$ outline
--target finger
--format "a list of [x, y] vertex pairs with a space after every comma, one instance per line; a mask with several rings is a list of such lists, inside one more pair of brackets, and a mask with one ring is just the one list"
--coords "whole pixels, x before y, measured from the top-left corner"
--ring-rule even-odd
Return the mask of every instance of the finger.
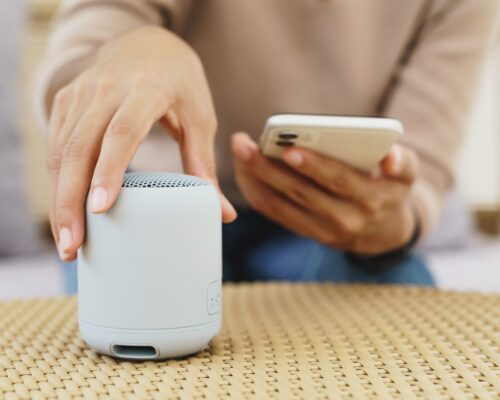
[[406, 183], [411, 183], [416, 179], [418, 172], [418, 160], [416, 154], [412, 150], [400, 145], [394, 145], [388, 155], [384, 160], [382, 164], [382, 168], [386, 177], [399, 180]]
[[329, 223], [345, 236], [353, 236], [359, 233], [365, 225], [367, 216], [364, 210], [355, 203], [342, 200], [323, 190], [312, 181], [281, 165], [266, 158], [259, 152], [255, 150], [257, 146], [247, 134], [239, 133], [232, 136], [232, 147], [234, 155], [243, 163], [240, 168], [245, 169], [245, 174], [253, 176], [313, 215], [319, 216]]
[[296, 171], [313, 180], [322, 187], [340, 197], [358, 202], [362, 202], [372, 194], [373, 188], [371, 178], [367, 175], [341, 162], [317, 153], [303, 149], [297, 148], [286, 150], [283, 155], [283, 159], [287, 165]]
[[56, 215], [58, 233], [66, 229], [59, 247], [61, 255], [64, 260], [73, 259], [84, 238], [85, 224], [85, 198], [90, 185], [93, 170], [95, 166], [104, 131], [110, 120], [115, 110], [113, 105], [102, 99], [95, 99], [89, 109], [85, 112], [75, 128], [65, 147], [61, 163], [57, 188], [57, 197], [56, 202], [57, 206]]
[[101, 213], [110, 209], [114, 203], [120, 191], [124, 175], [127, 167], [142, 140], [146, 137], [152, 126], [160, 117], [160, 106], [145, 92], [131, 93], [124, 101], [113, 116], [107, 127], [103, 137], [99, 155], [92, 177], [88, 200], [90, 210], [95, 213]]
[[231, 137], [231, 145], [233, 153], [237, 158], [244, 162], [249, 162], [259, 154], [259, 150], [257, 145], [250, 137], [246, 132], [235, 132]]
[[47, 158], [46, 163], [49, 176], [49, 185], [50, 199], [49, 216], [51, 228], [54, 239], [57, 245], [58, 239], [58, 235], [55, 217], [55, 202], [57, 190], [57, 182], [59, 174], [62, 150], [62, 145], [68, 138], [60, 138], [59, 134], [64, 124], [72, 98], [72, 92], [70, 87], [65, 87], [58, 92], [55, 97], [49, 119], [49, 134], [47, 148]]
[[60, 168], [62, 162], [64, 149], [68, 140], [72, 133], [75, 126], [90, 100], [90, 94], [83, 85], [72, 84], [60, 90], [55, 97], [49, 124], [50, 128], [48, 146], [48, 158], [47, 162], [50, 178], [51, 204], [49, 214], [51, 218], [51, 226], [61, 258], [68, 260], [72, 258], [69, 254], [64, 254], [63, 247], [69, 243], [67, 231], [65, 230], [64, 240], [61, 247], [61, 239], [59, 225], [57, 219], [58, 209], [57, 196]]
[[54, 103], [50, 125], [51, 130], [49, 138], [49, 156], [48, 165], [50, 173], [51, 189], [51, 228], [55, 234], [57, 248], [62, 259], [69, 261], [74, 258], [73, 254], [64, 252], [64, 248], [69, 246], [71, 242], [71, 232], [68, 228], [63, 231], [64, 235], [61, 238], [61, 231], [58, 220], [58, 193], [60, 170], [64, 156], [64, 150], [69, 139], [77, 123], [91, 99], [91, 93], [83, 85], [76, 82], [65, 87], [59, 91], [54, 99]]
[[335, 209], [341, 212], [358, 212], [361, 216], [361, 210], [358, 206], [335, 197], [331, 194], [323, 190], [311, 180], [306, 178], [287, 168], [267, 158], [257, 151], [252, 151], [258, 147], [247, 134], [239, 133], [232, 136], [232, 143], [233, 153], [245, 163], [245, 168], [255, 177], [289, 198], [302, 207], [311, 209], [311, 211], [328, 214], [330, 209]]
[[237, 215], [234, 208], [221, 191], [217, 177], [214, 150], [214, 137], [216, 130], [216, 122], [214, 113], [212, 112], [183, 109], [179, 111], [179, 118], [183, 133], [179, 138], [179, 142], [183, 167], [186, 173], [201, 177], [208, 180], [216, 187], [220, 194], [221, 199], [222, 219], [225, 223], [231, 222], [235, 219]]
[[[58, 216], [60, 206], [64, 207], [64, 203], [58, 203], [58, 193], [60, 170], [64, 157], [64, 153], [67, 143], [73, 132], [75, 127], [91, 100], [91, 93], [84, 84], [80, 84], [78, 80], [72, 84], [62, 89], [56, 96], [54, 102], [54, 106], [58, 106], [59, 99], [64, 104], [65, 96], [72, 97], [65, 111], [64, 122], [58, 131], [54, 131], [50, 132], [49, 143], [51, 160], [50, 165], [52, 185], [52, 209], [51, 214], [56, 236], [57, 248], [62, 259], [68, 261], [74, 258], [73, 254], [65, 252], [64, 249], [70, 245], [71, 241], [71, 231], [65, 228], [63, 237], [61, 237], [61, 230], [59, 226]], [[54, 125], [57, 125], [57, 116], [53, 118]]]
[[[250, 183], [247, 178], [245, 184], [238, 182], [251, 206], [260, 213], [279, 224], [300, 235], [318, 239], [325, 243], [332, 241], [334, 236], [332, 229], [327, 230], [323, 228], [323, 224], [314, 217], [310, 215], [298, 206], [288, 200], [280, 194], [264, 183], [253, 179]], [[240, 161], [236, 161], [235, 165], [237, 177], [245, 176], [245, 173], [241, 171], [242, 166]]]

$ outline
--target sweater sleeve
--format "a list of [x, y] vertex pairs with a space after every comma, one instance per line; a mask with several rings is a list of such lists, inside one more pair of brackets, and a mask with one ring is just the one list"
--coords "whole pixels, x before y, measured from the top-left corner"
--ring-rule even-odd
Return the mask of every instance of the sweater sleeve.
[[499, 4], [498, 0], [444, 0], [430, 2], [412, 43], [404, 54], [387, 95], [382, 114], [399, 119], [405, 124], [405, 133], [402, 143], [415, 150], [419, 156], [421, 177], [414, 187], [413, 200], [422, 218], [424, 232], [428, 231], [435, 223], [440, 211], [443, 198], [453, 181], [454, 164], [458, 152], [483, 61], [495, 30]]
[[70, 82], [84, 70], [91, 65], [100, 46], [113, 38], [144, 25], [160, 25], [167, 26], [175, 31], [180, 29], [189, 9], [190, 0], [64, 0], [55, 19], [44, 61], [42, 63], [35, 78], [35, 110], [37, 121], [44, 131], [47, 127], [48, 115], [51, 103], [58, 90]]

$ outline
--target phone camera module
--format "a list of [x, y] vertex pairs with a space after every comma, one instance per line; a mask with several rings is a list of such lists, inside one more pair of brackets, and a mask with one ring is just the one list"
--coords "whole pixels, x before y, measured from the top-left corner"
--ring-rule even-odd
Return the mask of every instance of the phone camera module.
[[293, 132], [287, 131], [283, 131], [278, 134], [278, 137], [281, 139], [288, 140], [292, 140], [298, 138], [298, 134]]

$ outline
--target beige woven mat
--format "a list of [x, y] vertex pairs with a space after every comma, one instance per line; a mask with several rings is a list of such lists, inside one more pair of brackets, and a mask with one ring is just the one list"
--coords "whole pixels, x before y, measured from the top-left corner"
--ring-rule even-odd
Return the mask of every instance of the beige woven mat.
[[396, 287], [274, 284], [225, 286], [223, 330], [207, 350], [184, 360], [161, 362], [121, 362], [94, 354], [79, 338], [76, 319], [76, 299], [66, 298], [0, 303], [0, 399], [32, 398], [135, 398], [139, 399], [194, 398], [281, 398], [285, 399], [300, 398], [430, 398], [500, 398], [500, 296], [471, 294], [445, 293], [430, 289]]

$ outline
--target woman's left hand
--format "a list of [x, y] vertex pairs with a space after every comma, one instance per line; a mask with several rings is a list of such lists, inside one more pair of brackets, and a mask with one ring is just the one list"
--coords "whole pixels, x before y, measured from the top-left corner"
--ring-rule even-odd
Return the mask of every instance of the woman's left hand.
[[255, 142], [245, 133], [235, 133], [231, 139], [235, 165], [236, 180], [245, 197], [252, 207], [270, 219], [297, 233], [338, 249], [365, 255], [376, 255], [401, 247], [410, 240], [415, 228], [415, 218], [408, 200], [408, 194], [418, 174], [418, 159], [413, 151], [400, 145], [394, 145], [389, 154], [382, 162], [379, 170], [370, 175], [359, 171], [343, 163], [308, 150], [297, 148], [286, 149], [283, 155], [283, 163], [269, 159], [261, 154]]

